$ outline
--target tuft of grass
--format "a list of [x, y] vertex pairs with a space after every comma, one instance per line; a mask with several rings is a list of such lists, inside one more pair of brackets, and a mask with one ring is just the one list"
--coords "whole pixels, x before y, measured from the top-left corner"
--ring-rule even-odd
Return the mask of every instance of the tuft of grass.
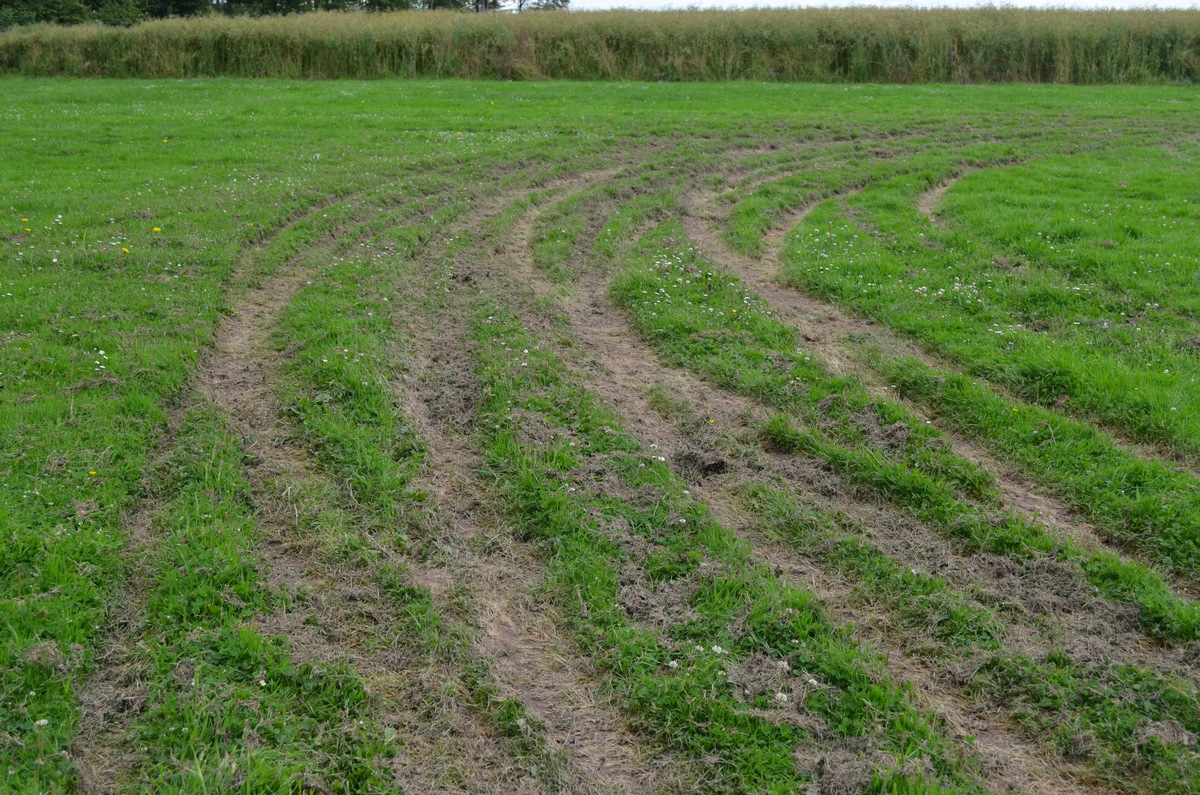
[[997, 656], [980, 667], [969, 686], [1008, 712], [1029, 731], [1043, 735], [1047, 743], [1065, 757], [1088, 762], [1107, 785], [1125, 792], [1185, 793], [1193, 791], [1200, 782], [1200, 765], [1192, 747], [1200, 728], [1200, 708], [1195, 691], [1149, 671], [1115, 663], [1098, 663], [1082, 667], [1060, 653], [1052, 653], [1042, 660]]

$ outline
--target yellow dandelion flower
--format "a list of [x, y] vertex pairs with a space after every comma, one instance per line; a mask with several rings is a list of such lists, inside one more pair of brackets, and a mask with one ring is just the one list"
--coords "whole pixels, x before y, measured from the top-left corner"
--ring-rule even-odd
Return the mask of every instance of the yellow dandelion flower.
[[93, 476], [97, 475], [97, 472], [94, 470], [90, 470], [88, 474], [90, 475], [88, 476]]
[[160, 227], [154, 227], [152, 231], [157, 233], [162, 231]]
[[30, 220], [27, 218], [23, 218], [21, 219], [23, 223], [26, 223]]
[[26, 233], [30, 233], [32, 231], [31, 228], [27, 227], [25, 227], [24, 230]]
[[126, 247], [124, 247], [123, 246], [122, 251], [127, 254], [130, 253], [130, 249]]

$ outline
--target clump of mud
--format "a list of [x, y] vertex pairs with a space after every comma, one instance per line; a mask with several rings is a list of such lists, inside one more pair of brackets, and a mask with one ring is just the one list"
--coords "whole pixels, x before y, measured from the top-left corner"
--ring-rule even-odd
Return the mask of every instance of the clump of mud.
[[672, 457], [672, 461], [678, 473], [690, 482], [696, 482], [729, 471], [730, 467], [729, 459], [719, 451], [700, 449], [687, 449], [676, 454]]
[[627, 560], [621, 572], [618, 598], [630, 619], [653, 629], [664, 629], [675, 625], [689, 623], [700, 619], [700, 615], [690, 607], [690, 602], [699, 587], [694, 577], [688, 576], [652, 584], [647, 581], [639, 564]]
[[[810, 778], [811, 782], [805, 791], [806, 795], [856, 795], [869, 790], [877, 773], [881, 773], [896, 767], [894, 756], [872, 748], [866, 740], [859, 744], [852, 741], [830, 748], [800, 746], [794, 755], [797, 772]], [[921, 777], [927, 780], [934, 780], [933, 772], [921, 769], [917, 762], [911, 761], [912, 770], [905, 768], [901, 773], [915, 778]]]
[[877, 413], [869, 407], [858, 414], [855, 420], [855, 424], [864, 434], [871, 445], [886, 450], [897, 450], [903, 448], [907, 442], [910, 434], [910, 429], [907, 423], [900, 421], [886, 425], [881, 422]]
[[793, 671], [787, 661], [776, 659], [764, 654], [758, 653], [743, 662], [731, 666], [728, 679], [734, 687], [734, 694], [740, 701], [753, 702], [760, 696], [767, 696], [774, 705], [794, 704], [796, 700]]

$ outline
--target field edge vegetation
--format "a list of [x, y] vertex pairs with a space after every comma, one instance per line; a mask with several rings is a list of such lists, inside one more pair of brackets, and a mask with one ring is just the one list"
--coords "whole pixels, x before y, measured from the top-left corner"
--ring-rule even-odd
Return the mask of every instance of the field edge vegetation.
[[447, 11], [382, 13], [320, 12], [283, 17], [235, 18], [220, 16], [156, 20], [125, 27], [28, 25], [0, 32], [0, 73], [45, 76], [168, 78], [229, 76], [321, 79], [402, 77], [667, 81], [730, 81], [929, 83], [1033, 82], [1084, 84], [1192, 83], [1200, 78], [1200, 10], [1077, 11], [994, 8], [972, 9], [897, 9], [875, 8], [659, 12], [637, 11], [470, 15]]

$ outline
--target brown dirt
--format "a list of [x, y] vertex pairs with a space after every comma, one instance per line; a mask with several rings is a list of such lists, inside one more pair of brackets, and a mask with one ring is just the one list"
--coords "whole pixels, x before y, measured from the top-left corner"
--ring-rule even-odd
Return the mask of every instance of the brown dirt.
[[[1033, 654], [1061, 647], [1081, 661], [1123, 659], [1198, 680], [1194, 650], [1164, 650], [1147, 644], [1129, 610], [1095, 598], [1074, 569], [1048, 560], [1024, 566], [988, 555], [962, 555], [932, 530], [876, 502], [810, 461], [756, 451], [753, 430], [768, 413], [763, 407], [663, 364], [608, 301], [605, 274], [585, 266], [571, 294], [539, 277], [527, 253], [537, 212], [526, 213], [504, 234], [455, 262], [451, 303], [434, 326], [412, 329], [411, 372], [395, 384], [396, 395], [429, 447], [425, 481], [435, 499], [428, 516], [430, 551], [425, 562], [403, 561], [447, 614], [460, 615], [478, 627], [476, 642], [501, 696], [519, 698], [542, 723], [547, 744], [568, 759], [567, 792], [642, 792], [685, 788], [689, 777], [669, 754], [631, 731], [605, 690], [603, 678], [558, 629], [553, 608], [538, 597], [544, 569], [539, 557], [482, 497], [486, 492], [478, 446], [472, 437], [478, 393], [471, 362], [465, 296], [483, 285], [495, 287], [534, 323], [534, 298], [561, 304], [582, 347], [572, 352], [593, 389], [627, 420], [625, 426], [647, 446], [656, 445], [721, 520], [753, 544], [757, 557], [788, 582], [814, 591], [835, 617], [859, 625], [865, 641], [882, 651], [893, 677], [913, 683], [917, 703], [942, 717], [960, 737], [971, 734], [993, 784], [1034, 793], [1086, 792], [1080, 771], [1044, 753], [988, 708], [967, 699], [949, 672], [921, 658], [922, 636], [909, 639], [889, 630], [887, 617], [853, 601], [850, 585], [828, 575], [798, 551], [763, 535], [731, 494], [731, 487], [750, 480], [781, 480], [816, 505], [851, 515], [880, 549], [898, 560], [947, 577], [956, 587], [1007, 610], [1013, 647]], [[397, 780], [412, 792], [533, 792], [543, 788], [471, 707], [454, 670], [407, 652], [385, 597], [367, 576], [330, 567], [291, 518], [279, 484], [312, 477], [305, 452], [286, 444], [274, 396], [268, 333], [311, 270], [282, 268], [265, 283], [244, 293], [196, 374], [196, 396], [227, 412], [254, 459], [251, 469], [264, 537], [263, 558], [276, 585], [305, 588], [315, 595], [304, 611], [262, 617], [261, 630], [287, 635], [299, 658], [352, 664], [362, 676], [384, 723], [397, 729], [408, 750], [393, 764]], [[83, 691], [80, 733], [73, 747], [84, 792], [111, 792], [137, 761], [125, 735], [146, 699], [136, 658], [140, 611], [136, 576], [110, 627], [112, 642], [99, 658], [100, 670]], [[834, 372], [857, 374], [878, 395], [896, 399], [850, 355], [843, 338], [867, 333], [892, 350], [929, 359], [911, 344], [873, 323], [775, 284], [773, 266], [784, 233], [801, 221], [808, 207], [790, 213], [767, 238], [768, 254], [762, 261], [741, 257], [723, 245], [694, 194], [683, 222], [691, 238], [742, 277], [792, 325]], [[955, 451], [997, 474], [1007, 504], [1092, 547], [1104, 544], [1063, 502], [1045, 495], [966, 439], [950, 435]], [[798, 750], [797, 768], [814, 776], [817, 792], [852, 791], [875, 766], [870, 747], [822, 738], [824, 744]], [[661, 591], [629, 570], [621, 592], [634, 620], [662, 628], [687, 617], [687, 581]], [[156, 506], [147, 502], [127, 522], [132, 556], [153, 546]], [[731, 672], [748, 697], [779, 685], [761, 659]], [[471, 219], [476, 232], [529, 190], [520, 189], [487, 200]], [[679, 395], [695, 415], [668, 420], [653, 407], [652, 388]], [[614, 169], [542, 185], [539, 191], [568, 195], [612, 177]], [[769, 714], [810, 727], [821, 738], [822, 725], [780, 703]], [[1147, 728], [1148, 736], [1180, 738], [1179, 727], [1167, 722]], [[947, 186], [922, 196], [922, 211], [929, 215]], [[747, 168], [737, 179], [751, 182], [762, 174]], [[872, 428], [882, 440], [896, 429]]]
[[[894, 678], [913, 684], [918, 705], [945, 719], [959, 737], [976, 736], [974, 747], [981, 757], [992, 781], [1015, 791], [1050, 793], [1087, 792], [1085, 787], [1071, 783], [1038, 748], [1036, 743], [1020, 735], [987, 707], [967, 701], [939, 668], [912, 656], [930, 641], [917, 632], [895, 645], [900, 638], [885, 633], [889, 620], [863, 606], [849, 608], [854, 603], [848, 584], [828, 576], [801, 555], [754, 530], [755, 519], [744, 514], [726, 488], [749, 477], [744, 470], [717, 483], [693, 483], [694, 489], [709, 505], [720, 520], [753, 545], [756, 557], [769, 565], [782, 578], [796, 586], [813, 591], [832, 614], [834, 622], [856, 624], [864, 633], [864, 640], [883, 654]], [[655, 428], [656, 433], [642, 438], [670, 439], [666, 428]], [[946, 556], [946, 545], [935, 540], [928, 545], [937, 547], [933, 554]], [[845, 508], [846, 494], [839, 493], [833, 503]], [[639, 413], [643, 416], [654, 416], [654, 411], [644, 404]], [[1037, 584], [1023, 583], [1024, 587], [1036, 593], [1041, 589]]]
[[[1168, 671], [1188, 682], [1200, 679], [1190, 665], [1196, 651], [1188, 648], [1163, 649], [1151, 643], [1137, 630], [1130, 607], [1079, 595], [1092, 593], [1075, 568], [1067, 564], [1044, 565], [1037, 571], [998, 569], [1005, 574], [999, 579], [989, 569], [983, 578], [977, 556], [962, 556], [950, 552], [940, 538], [921, 546], [919, 554], [910, 543], [897, 544], [892, 541], [914, 535], [912, 520], [899, 519], [894, 511], [866, 510], [870, 497], [862, 494], [849, 512], [867, 524], [895, 528], [898, 524], [911, 526], [906, 533], [872, 533], [879, 548], [900, 559], [909, 559], [920, 567], [928, 560], [951, 561], [948, 565], [939, 564], [934, 568], [954, 581], [956, 572], [973, 572], [961, 585], [991, 594], [998, 604], [1017, 604], [1025, 615], [1057, 614], [1069, 618], [1070, 624], [1081, 631], [1062, 632], [1061, 641], [1089, 660], [1095, 657], [1086, 650], [1100, 647], [1131, 662]], [[926, 356], [909, 343], [886, 333], [869, 320], [859, 320], [833, 306], [775, 286], [762, 262], [738, 256], [712, 233], [710, 226], [697, 223], [696, 202], [688, 201], [692, 211], [683, 219], [689, 232], [728, 258], [738, 261], [739, 269], [756, 277], [746, 281], [773, 300], [773, 307], [787, 306], [800, 318], [810, 311], [805, 338], [825, 343], [822, 350], [831, 359], [854, 365], [851, 355], [839, 356], [840, 339], [853, 333], [890, 337], [889, 344], [910, 356]], [[1100, 536], [1065, 503], [1049, 495], [961, 435], [943, 430], [958, 454], [982, 466], [996, 477], [1005, 506], [1088, 548], [1105, 548]], [[644, 362], [655, 354], [638, 337], [621, 339], [623, 317], [595, 321], [610, 311], [605, 299], [592, 300], [595, 315], [583, 323], [610, 338], [608, 343], [593, 338], [590, 351], [624, 347]], [[827, 509], [846, 509], [846, 495], [855, 491], [850, 485], [831, 488], [829, 472], [810, 472], [804, 487], [812, 494], [826, 491]], [[654, 377], [680, 394], [679, 381], [692, 381], [691, 388], [704, 394], [694, 401], [703, 408], [729, 396], [668, 368]], [[858, 376], [879, 396], [896, 401], [897, 396], [861, 368], [841, 370]], [[643, 364], [613, 360], [612, 369], [619, 373], [644, 373]], [[581, 294], [599, 295], [605, 291], [585, 279]], [[1190, 583], [1174, 582], [1178, 594], [1193, 595]], [[602, 393], [616, 382], [604, 377], [596, 387]], [[832, 322], [840, 334], [818, 336]], [[919, 407], [901, 400], [917, 417], [924, 417]], [[758, 408], [743, 401], [742, 417]], [[686, 462], [680, 474], [688, 475]], [[1097, 634], [1106, 641], [1093, 642]]]
[[[434, 421], [432, 406], [445, 402], [444, 379], [418, 377], [403, 401], [429, 444], [428, 483], [436, 500], [441, 529], [435, 540], [439, 551], [417, 578], [437, 596], [461, 589], [469, 593], [471, 619], [479, 626], [478, 647], [491, 661], [491, 675], [502, 696], [519, 698], [544, 724], [550, 747], [567, 753], [576, 778], [577, 791], [641, 792], [652, 789], [658, 774], [652, 754], [628, 729], [618, 713], [609, 703], [597, 674], [586, 661], [573, 654], [570, 642], [556, 629], [553, 609], [535, 596], [541, 586], [542, 563], [528, 546], [515, 541], [515, 535], [480, 497], [486, 488], [474, 474], [482, 465], [471, 435]], [[420, 362], [423, 343], [413, 351], [414, 364]]]
[[[437, 661], [404, 660], [388, 647], [403, 646], [404, 629], [391, 618], [391, 607], [370, 577], [343, 570], [331, 571], [317, 556], [297, 557], [289, 539], [277, 528], [264, 528], [268, 564], [276, 575], [299, 580], [323, 597], [311, 615], [276, 616], [271, 618], [301, 652], [323, 659], [341, 659], [355, 666], [371, 691], [379, 696], [380, 717], [399, 731], [407, 750], [395, 766], [397, 780], [409, 792], [534, 792], [541, 787], [512, 758], [504, 742], [469, 708], [454, 671], [443, 670]], [[294, 270], [250, 293], [217, 336], [213, 357], [201, 371], [200, 390], [229, 412], [261, 463], [255, 468], [266, 488], [286, 477], [306, 478], [301, 452], [276, 443], [278, 412], [271, 383], [270, 354], [264, 343], [278, 314], [311, 274]], [[445, 607], [448, 593], [436, 587], [437, 574], [415, 567], [413, 578], [430, 586], [436, 603]], [[453, 472], [457, 462], [443, 460], [433, 453], [434, 469]], [[323, 636], [304, 628], [314, 614]], [[359, 642], [378, 648], [384, 649], [355, 654]], [[434, 440], [428, 440], [432, 451], [445, 449]], [[454, 410], [452, 403], [441, 403], [446, 411]], [[479, 222], [487, 212], [473, 214]]]
[[887, 670], [894, 680], [911, 684], [915, 705], [944, 721], [954, 738], [976, 737], [970, 746], [979, 757], [989, 786], [1000, 792], [1019, 792], [1040, 795], [1095, 792], [1086, 782], [1087, 774], [1050, 755], [989, 706], [966, 696], [947, 670], [921, 654], [923, 650], [920, 633], [889, 631], [887, 617], [865, 605], [857, 605], [850, 584], [829, 576], [810, 564], [802, 564], [795, 551], [769, 539], [755, 529], [756, 518], [745, 513], [730, 500], [722, 501], [719, 513], [723, 521], [754, 545], [757, 557], [772, 566], [779, 577], [798, 587], [814, 592], [835, 623], [855, 625], [864, 646], [878, 652], [885, 661]]
[[[979, 737], [975, 746], [997, 781], [1005, 782], [1022, 791], [1052, 793], [1086, 792], [1065, 782], [1049, 762], [1045, 761], [1033, 742], [1023, 739], [985, 709], [965, 702], [950, 688], [933, 681], [937, 671], [911, 662], [903, 670], [894, 665], [906, 659], [904, 651], [889, 648], [880, 638], [872, 636], [870, 642], [882, 649], [896, 678], [914, 683], [921, 705], [942, 716], [962, 734]], [[585, 327], [576, 322], [575, 329], [587, 342], [587, 351], [603, 363], [589, 376], [589, 386], [604, 396], [624, 417], [637, 419], [626, 426], [648, 446], [656, 443], [659, 449], [685, 456], [694, 452], [693, 443], [670, 424], [660, 419], [645, 394], [648, 385], [686, 381], [677, 371], [664, 371], [655, 362], [630, 354], [643, 343], [627, 338], [617, 341], [609, 338], [597, 346], [592, 341], [599, 334], [594, 314]], [[824, 605], [833, 606], [835, 618], [862, 626], [879, 626], [886, 621], [867, 618], [862, 609], [851, 611], [839, 607], [850, 603], [847, 586], [829, 578], [807, 560], [751, 531], [752, 522], [738, 518], [742, 513], [711, 479], [691, 480], [692, 492], [709, 504], [716, 516], [754, 545], [756, 557], [770, 565], [777, 574], [797, 586], [814, 591]], [[706, 385], [692, 382], [684, 393], [710, 416], [719, 417], [726, 428], [753, 409], [724, 394], [725, 411], [713, 411], [714, 401], [703, 398], [712, 392]], [[745, 472], [726, 477], [731, 481], [747, 477]], [[632, 385], [624, 374], [638, 373]]]
[[936, 185], [918, 196], [916, 202], [917, 209], [934, 223], [937, 224], [935, 209], [943, 197], [964, 174], [959, 174]]
[[[934, 533], [906, 517], [855, 494], [854, 489], [818, 467], [777, 456], [740, 461], [736, 453], [716, 452], [707, 418], [745, 438], [759, 407], [680, 371], [662, 366], [652, 351], [607, 302], [605, 278], [594, 270], [585, 270], [574, 295], [561, 299], [576, 336], [585, 343], [575, 355], [593, 388], [628, 419], [626, 426], [643, 440], [670, 454], [678, 472], [721, 514], [730, 501], [713, 492], [714, 486], [792, 469], [806, 469], [801, 493], [832, 510], [849, 510], [881, 550], [903, 562], [946, 576], [959, 589], [997, 605], [1009, 605], [1011, 646], [1034, 656], [1061, 648], [1083, 663], [1119, 659], [1196, 682], [1195, 649], [1164, 649], [1149, 642], [1137, 629], [1135, 610], [1096, 598], [1074, 567], [1046, 560], [1020, 566], [1007, 559], [984, 555], [960, 555]], [[1079, 791], [1083, 772], [1045, 759], [1035, 743], [1017, 734], [983, 706], [965, 703], [945, 671], [905, 658], [905, 644], [887, 655], [902, 669], [926, 668], [917, 690], [929, 689], [931, 708], [979, 739], [981, 753], [1012, 786], [1023, 790], [1026, 777], [1039, 782], [1040, 792]], [[775, 547], [746, 525], [739, 529], [760, 549], [774, 549], [766, 558], [776, 561], [789, 560], [800, 581], [839, 604], [845, 601], [806, 564], [796, 568], [796, 551]], [[648, 396], [652, 388], [664, 388], [695, 408], [704, 432], [663, 421]], [[1008, 489], [1019, 493], [1013, 500], [1022, 510], [1048, 515], [1080, 532], [1079, 524], [1055, 501], [1029, 489]], [[561, 288], [541, 282], [529, 267], [517, 271], [517, 278], [545, 297], [561, 296]], [[886, 633], [886, 622], [876, 619], [864, 623]], [[862, 624], [861, 609], [846, 616]], [[709, 461], [726, 472], [708, 471]]]
[[[1187, 648], [1164, 649], [1152, 643], [1137, 629], [1133, 608], [1093, 597], [1076, 568], [1068, 564], [1047, 562], [1035, 573], [996, 557], [981, 567], [980, 556], [949, 553], [941, 541], [922, 544], [920, 553], [893, 543], [894, 539], [915, 537], [911, 530], [898, 536], [894, 531], [898, 521], [910, 526], [914, 523], [864, 511], [861, 505], [847, 511], [868, 526], [893, 526], [893, 532], [872, 534], [877, 546], [894, 557], [915, 562], [938, 561], [933, 571], [988, 593], [1000, 604], [1017, 604], [1026, 615], [1051, 614], [1070, 617], [1071, 629], [1061, 633], [1060, 642], [1086, 659], [1096, 659], [1095, 648], [1137, 664], [1158, 668], [1192, 682], [1200, 681], [1189, 661], [1195, 653]], [[871, 335], [893, 354], [916, 357], [941, 370], [948, 366], [868, 319], [859, 319], [834, 306], [775, 284], [771, 257], [757, 260], [739, 255], [721, 241], [702, 217], [704, 211], [692, 205], [684, 220], [686, 232], [705, 250], [740, 276], [786, 321], [798, 330], [810, 348], [836, 373], [857, 376], [877, 397], [901, 403], [918, 418], [935, 423], [919, 406], [902, 399], [844, 349], [842, 340], [853, 335]], [[1004, 506], [1087, 549], [1114, 551], [1101, 534], [1065, 502], [1044, 492], [1013, 467], [993, 457], [977, 443], [952, 430], [939, 428], [956, 454], [990, 472], [998, 484]], [[828, 479], [828, 472], [802, 479], [806, 491], [819, 490]], [[1176, 579], [1172, 584], [1179, 595], [1195, 599], [1194, 584]]]
[[[86, 682], [79, 695], [80, 722], [70, 750], [78, 771], [80, 793], [115, 793], [120, 777], [132, 769], [137, 757], [124, 741], [127, 728], [144, 709], [147, 693], [141, 680], [144, 672], [134, 660], [145, 587], [136, 575], [123, 590], [123, 597], [109, 618], [105, 630], [108, 641], [95, 660], [97, 670]], [[127, 534], [126, 553], [134, 553], [147, 549], [153, 542], [151, 524], [159, 506], [151, 502], [145, 502], [122, 524]], [[164, 451], [171, 449], [169, 436], [161, 447]]]

